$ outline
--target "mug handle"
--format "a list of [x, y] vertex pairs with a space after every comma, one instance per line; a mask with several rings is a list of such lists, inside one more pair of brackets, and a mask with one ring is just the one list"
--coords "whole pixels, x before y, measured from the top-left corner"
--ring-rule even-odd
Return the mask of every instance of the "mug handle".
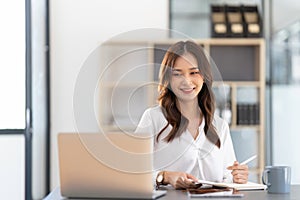
[[[263, 171], [262, 180], [263, 184], [267, 185], [268, 186], [272, 185], [270, 184], [272, 183], [268, 183], [268, 174], [270, 171], [271, 170], [267, 169]], [[267, 182], [266, 180], [267, 178]]]

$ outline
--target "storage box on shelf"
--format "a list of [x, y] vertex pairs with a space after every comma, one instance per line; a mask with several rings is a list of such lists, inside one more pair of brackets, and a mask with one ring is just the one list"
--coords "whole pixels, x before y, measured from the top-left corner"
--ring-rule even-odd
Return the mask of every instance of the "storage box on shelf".
[[228, 35], [228, 30], [227, 21], [228, 21], [226, 13], [225, 6], [223, 5], [211, 5], [211, 37], [227, 37]]
[[[246, 38], [232, 39], [217, 39], [195, 40], [198, 44], [202, 46], [210, 56], [217, 67], [213, 69], [214, 81], [214, 91], [216, 98], [217, 113], [227, 120], [230, 125], [231, 133], [238, 160], [242, 161], [253, 154], [258, 154], [258, 159], [249, 164], [252, 180], [260, 183], [260, 177], [264, 167], [264, 138], [265, 124], [264, 120], [265, 78], [265, 47], [264, 40], [258, 38], [244, 39]], [[103, 46], [109, 50], [104, 52], [102, 66], [108, 68], [105, 72], [100, 82], [100, 113], [99, 115], [100, 123], [104, 128], [112, 130], [116, 129], [133, 130], [137, 124], [141, 116], [145, 109], [156, 104], [159, 67], [165, 53], [169, 46], [179, 40], [170, 39], [158, 41], [116, 41], [108, 43]]]
[[219, 5], [213, 4], [211, 6], [211, 37], [223, 37], [240, 38], [245, 37], [250, 38], [257, 37], [262, 37], [262, 19], [259, 12], [257, 5], [237, 5], [223, 4]]

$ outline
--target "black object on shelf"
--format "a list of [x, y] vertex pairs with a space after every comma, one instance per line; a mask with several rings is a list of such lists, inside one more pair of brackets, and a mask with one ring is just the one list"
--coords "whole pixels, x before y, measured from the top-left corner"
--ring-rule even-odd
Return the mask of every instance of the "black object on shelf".
[[225, 5], [211, 5], [211, 31], [212, 37], [227, 37], [228, 35], [228, 30], [226, 12]]
[[229, 5], [223, 4], [225, 5], [211, 5], [211, 37], [230, 37], [234, 38], [249, 37], [249, 38], [254, 37], [262, 37], [262, 20], [259, 13], [257, 5]]
[[244, 22], [245, 36], [248, 37], [261, 37], [262, 35], [262, 20], [259, 14], [257, 6], [242, 6], [243, 8], [243, 18]]
[[247, 124], [243, 121], [245, 120], [245, 115], [244, 117], [245, 111], [245, 105], [243, 104], [237, 104], [237, 125], [242, 125]]
[[260, 123], [259, 116], [259, 105], [257, 104], [237, 104], [237, 125], [257, 125]]
[[260, 111], [259, 104], [255, 104], [254, 108], [254, 112], [255, 116], [254, 124], [258, 125], [260, 122]]
[[228, 32], [230, 37], [244, 37], [244, 26], [242, 12], [242, 7], [240, 6], [227, 6], [226, 9], [226, 13], [228, 21]]
[[256, 119], [255, 108], [256, 104], [249, 104], [248, 107], [248, 116], [249, 120], [248, 118], [249, 125], [254, 125], [256, 121], [255, 117]]

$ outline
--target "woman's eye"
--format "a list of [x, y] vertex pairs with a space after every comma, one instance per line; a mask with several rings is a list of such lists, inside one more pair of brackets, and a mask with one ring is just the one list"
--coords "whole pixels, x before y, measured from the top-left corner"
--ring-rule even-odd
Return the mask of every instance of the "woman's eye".
[[180, 76], [182, 74], [178, 73], [173, 73], [173, 76]]
[[191, 72], [191, 75], [195, 75], [200, 74], [199, 71], [194, 71], [196, 72]]

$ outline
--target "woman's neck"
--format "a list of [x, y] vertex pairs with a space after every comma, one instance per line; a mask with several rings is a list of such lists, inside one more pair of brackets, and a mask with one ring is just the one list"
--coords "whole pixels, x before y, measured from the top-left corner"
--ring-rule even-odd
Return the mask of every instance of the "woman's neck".
[[183, 102], [178, 101], [177, 103], [178, 103], [180, 111], [183, 115], [189, 119], [194, 119], [200, 117], [200, 113], [201, 114], [199, 106], [197, 101]]

